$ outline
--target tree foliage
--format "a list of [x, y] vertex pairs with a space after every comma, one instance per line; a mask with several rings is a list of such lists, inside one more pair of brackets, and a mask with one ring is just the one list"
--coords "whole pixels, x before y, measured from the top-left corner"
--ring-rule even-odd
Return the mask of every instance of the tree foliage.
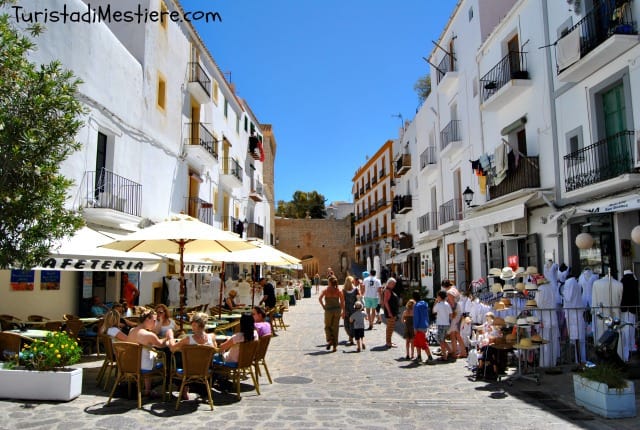
[[431, 92], [431, 80], [430, 73], [418, 79], [414, 85], [414, 90], [417, 94], [421, 102], [424, 102]]
[[[73, 184], [59, 173], [60, 163], [80, 147], [74, 139], [82, 124], [80, 117], [83, 111], [82, 105], [75, 97], [80, 81], [73, 76], [72, 72], [64, 70], [58, 62], [37, 66], [28, 60], [28, 53], [35, 48], [29, 37], [36, 37], [42, 30], [37, 26], [27, 29], [26, 33], [19, 32], [11, 22], [7, 13], [0, 14], [0, 268], [30, 268], [36, 266], [46, 257], [53, 242], [72, 233], [83, 224], [79, 213], [64, 208], [68, 188]], [[7, 0], [0, 0], [0, 11], [7, 5]]]
[[311, 218], [320, 219], [325, 218], [326, 216], [325, 204], [326, 200], [324, 196], [316, 191], [307, 192], [297, 191], [293, 195], [293, 200], [288, 202], [282, 201], [283, 200], [278, 201], [276, 215], [282, 217], [298, 219], [302, 219], [307, 217], [307, 213]]

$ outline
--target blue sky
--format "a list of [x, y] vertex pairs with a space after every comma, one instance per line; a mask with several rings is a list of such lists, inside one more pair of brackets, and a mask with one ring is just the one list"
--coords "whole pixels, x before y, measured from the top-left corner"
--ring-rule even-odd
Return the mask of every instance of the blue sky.
[[272, 124], [277, 144], [275, 171], [276, 200], [290, 201], [295, 191], [317, 191], [327, 197], [327, 204], [337, 200], [352, 201], [351, 182], [355, 172], [386, 140], [396, 138], [401, 122], [397, 114], [408, 120], [414, 117], [419, 101], [413, 87], [415, 82], [428, 71], [428, 65], [421, 57], [428, 57], [458, 0], [250, 0], [181, 0], [186, 11], [216, 11], [223, 21], [213, 23], [195, 22], [195, 26], [223, 72], [229, 72], [239, 96], [247, 100], [260, 122]]

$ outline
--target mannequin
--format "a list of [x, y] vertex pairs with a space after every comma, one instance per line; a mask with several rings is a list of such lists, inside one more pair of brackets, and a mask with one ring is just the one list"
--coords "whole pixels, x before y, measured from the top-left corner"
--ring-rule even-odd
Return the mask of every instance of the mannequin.
[[556, 365], [559, 354], [559, 334], [558, 321], [556, 307], [556, 295], [553, 290], [557, 291], [557, 283], [554, 289], [554, 284], [548, 282], [537, 286], [539, 287], [535, 298], [541, 323], [541, 336], [550, 342], [542, 345], [540, 349], [540, 367], [552, 367]]
[[[636, 313], [640, 302], [638, 288], [638, 282], [634, 273], [630, 270], [625, 270], [621, 280], [623, 287], [623, 292], [621, 302], [621, 320], [625, 322], [635, 323], [637, 318]], [[630, 353], [635, 351], [635, 339], [636, 331], [635, 326], [626, 326], [621, 329], [621, 335], [620, 342], [622, 345], [622, 353], [621, 357], [625, 362], [629, 362]]]
[[[211, 292], [212, 296], [210, 304], [210, 307], [215, 306], [219, 306], [220, 296], [220, 290], [222, 286], [222, 281], [218, 272], [214, 272], [211, 281]], [[222, 292], [223, 298], [225, 293], [223, 290]]]
[[200, 297], [199, 304], [204, 305], [209, 305], [212, 301], [213, 297], [211, 285], [210, 276], [206, 276], [201, 285], [200, 286]]
[[[622, 299], [623, 287], [621, 283], [612, 277], [610, 273], [602, 278], [597, 280], [593, 283], [592, 296], [592, 307], [597, 309], [601, 306], [603, 307], [602, 312], [612, 317], [620, 317], [620, 304]], [[593, 322], [595, 327], [594, 338], [596, 341], [604, 332], [606, 328], [603, 321], [595, 317]], [[621, 344], [619, 341], [619, 350], [621, 350]]]
[[[582, 295], [583, 305], [590, 312], [592, 296], [592, 292], [593, 284], [599, 277], [588, 267], [586, 267], [578, 278], [578, 282], [582, 289]], [[585, 321], [585, 336], [592, 336], [592, 326], [593, 328], [592, 322], [588, 321]]]
[[586, 358], [586, 353], [585, 334], [583, 313], [582, 290], [577, 280], [574, 276], [570, 276], [564, 283], [563, 298], [563, 303], [565, 318], [567, 325], [569, 340], [575, 343], [575, 360], [576, 364], [582, 363]]
[[168, 302], [169, 307], [176, 307], [180, 306], [180, 282], [179, 278], [175, 276], [171, 276], [167, 281], [168, 287]]
[[195, 306], [197, 306], [198, 302], [197, 296], [197, 292], [193, 282], [191, 278], [187, 278], [185, 279], [186, 301], [186, 305], [190, 307]]

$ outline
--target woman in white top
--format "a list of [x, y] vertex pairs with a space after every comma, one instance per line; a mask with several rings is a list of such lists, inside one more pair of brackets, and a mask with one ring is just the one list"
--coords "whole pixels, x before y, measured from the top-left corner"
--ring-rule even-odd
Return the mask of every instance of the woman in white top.
[[240, 330], [238, 333], [234, 333], [230, 338], [220, 345], [220, 349], [223, 354], [223, 358], [225, 362], [237, 362], [239, 357], [239, 344], [245, 342], [250, 342], [258, 339], [258, 334], [254, 326], [254, 320], [251, 314], [243, 314], [240, 319]]
[[109, 335], [112, 339], [116, 339], [122, 341], [127, 341], [127, 335], [122, 332], [119, 327], [120, 319], [120, 315], [118, 311], [114, 310], [109, 310], [105, 315], [104, 320], [101, 326], [100, 333]]
[[157, 319], [156, 324], [154, 328], [154, 332], [161, 338], [165, 338], [169, 340], [174, 340], [174, 331], [176, 330], [177, 326], [174, 320], [171, 319], [171, 314], [167, 306], [163, 304], [158, 304], [155, 309], [157, 315]]

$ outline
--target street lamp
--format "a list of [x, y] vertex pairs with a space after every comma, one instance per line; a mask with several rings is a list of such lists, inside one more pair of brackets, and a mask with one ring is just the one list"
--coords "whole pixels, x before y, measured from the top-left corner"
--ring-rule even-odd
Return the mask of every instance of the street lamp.
[[471, 203], [473, 199], [474, 193], [469, 187], [468, 185], [462, 194], [464, 202], [466, 203], [467, 207], [471, 207]]

